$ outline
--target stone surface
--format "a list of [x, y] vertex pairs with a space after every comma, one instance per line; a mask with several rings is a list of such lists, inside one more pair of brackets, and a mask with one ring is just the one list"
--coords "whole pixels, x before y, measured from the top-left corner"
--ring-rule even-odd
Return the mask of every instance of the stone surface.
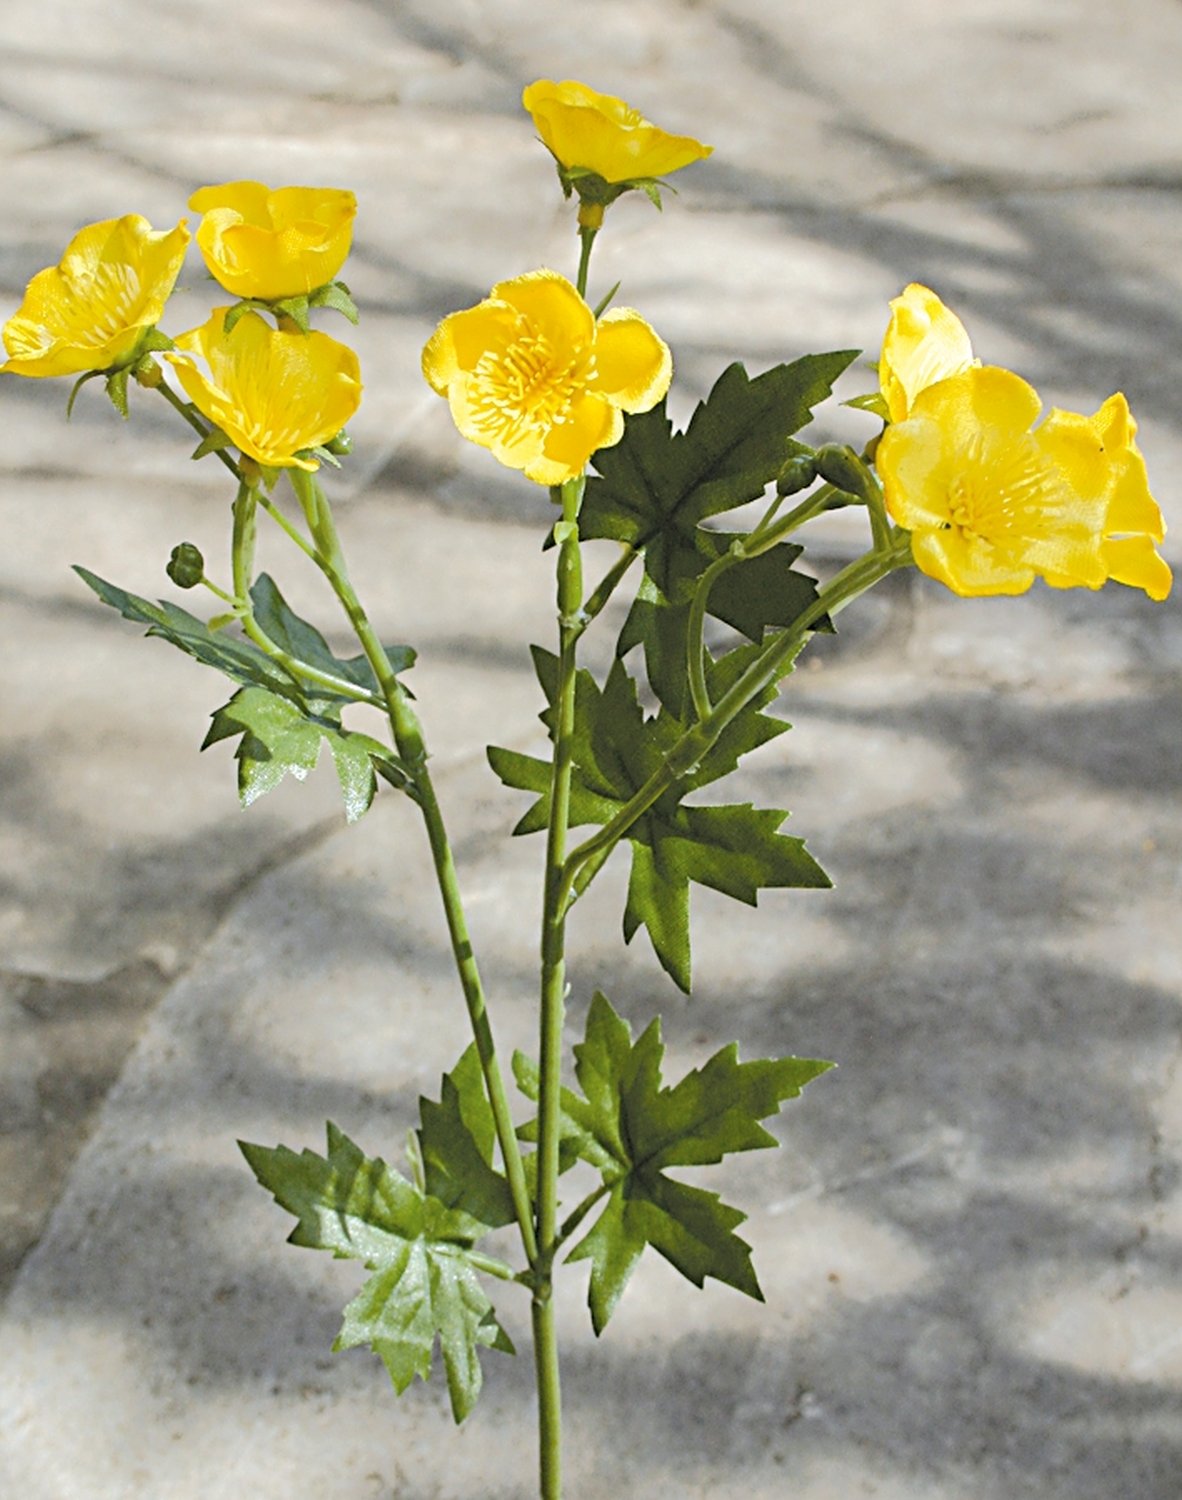
[[[838, 884], [834, 892], [768, 893], [756, 912], [695, 889], [695, 996], [673, 993], [641, 937], [620, 947], [624, 871], [610, 865], [572, 922], [571, 1040], [597, 986], [638, 1026], [662, 1010], [673, 1073], [737, 1036], [747, 1057], [789, 1050], [839, 1061], [776, 1126], [785, 1148], [730, 1164], [724, 1192], [745, 1208], [767, 1306], [716, 1286], [696, 1293], [650, 1254], [600, 1343], [588, 1331], [581, 1267], [560, 1282], [570, 1500], [618, 1495], [811, 1500], [1175, 1500], [1182, 1457], [1182, 957], [1178, 936], [1181, 617], [1124, 589], [967, 602], [909, 576], [865, 599], [804, 657], [781, 705], [794, 724], [725, 793], [783, 807]], [[1145, 0], [1132, 19], [1090, 0], [952, 6], [600, 0], [576, 10], [529, 0], [150, 5], [11, 0], [0, 11], [0, 295], [5, 311], [80, 223], [133, 210], [174, 223], [195, 185], [239, 176], [352, 185], [362, 205], [349, 279], [365, 312], [358, 338], [367, 387], [350, 467], [332, 482], [356, 579], [383, 632], [420, 648], [415, 677], [503, 1049], [531, 1045], [540, 845], [503, 839], [523, 806], [484, 767], [484, 744], [537, 745], [537, 695], [524, 644], [552, 635], [548, 500], [461, 442], [419, 376], [419, 347], [438, 317], [530, 265], [572, 266], [571, 217], [516, 99], [530, 78], [581, 76], [716, 144], [658, 216], [640, 199], [614, 208], [593, 277], [645, 311], [674, 347], [680, 416], [734, 356], [756, 368], [814, 347], [875, 347], [889, 297], [911, 278], [934, 284], [965, 318], [983, 358], [1020, 367], [1049, 402], [1088, 410], [1116, 387], [1129, 393], [1177, 562], [1182, 471], [1176, 138], [1182, 13], [1170, 0]], [[457, 1433], [438, 1380], [395, 1401], [375, 1359], [328, 1352], [357, 1269], [283, 1245], [289, 1222], [249, 1180], [234, 1138], [319, 1146], [326, 1117], [396, 1162], [417, 1102], [464, 1046], [465, 1031], [413, 808], [390, 794], [346, 829], [328, 768], [240, 813], [226, 746], [195, 755], [220, 689], [191, 663], [100, 609], [67, 570], [77, 561], [146, 595], [170, 593], [162, 563], [182, 536], [223, 557], [229, 494], [214, 462], [188, 467], [189, 435], [142, 395], [125, 427], [91, 385], [66, 426], [59, 383], [2, 381], [0, 759], [0, 1494], [46, 1500], [316, 1493], [328, 1500], [525, 1500], [534, 1491], [530, 1361], [488, 1354], [482, 1403]], [[831, 572], [863, 545], [856, 516], [817, 526], [816, 567]], [[309, 574], [268, 548], [287, 592], [345, 645]], [[203, 318], [209, 291], [194, 255], [174, 327]], [[498, 1310], [527, 1351], [525, 1301], [498, 1287]], [[864, 436], [865, 418], [834, 408], [825, 435]], [[843, 396], [873, 383], [855, 366]]]

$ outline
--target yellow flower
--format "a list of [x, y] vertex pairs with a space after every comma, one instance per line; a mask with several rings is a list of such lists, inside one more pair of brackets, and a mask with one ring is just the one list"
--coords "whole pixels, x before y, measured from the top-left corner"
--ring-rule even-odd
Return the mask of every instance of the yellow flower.
[[[208, 420], [227, 434], [241, 452], [270, 467], [296, 467], [313, 472], [319, 465], [315, 460], [295, 455], [328, 442], [346, 425], [358, 408], [362, 389], [357, 356], [351, 349], [324, 334], [280, 331], [252, 312], [240, 317], [227, 335], [224, 328], [225, 308], [218, 308], [204, 325], [176, 338], [177, 354], [167, 354], [189, 399]], [[203, 373], [194, 356], [203, 361], [209, 373]]]
[[623, 433], [623, 412], [649, 411], [667, 392], [672, 371], [669, 349], [647, 323], [632, 309], [615, 309], [598, 321], [569, 280], [544, 268], [494, 286], [488, 300], [445, 318], [423, 350], [423, 373], [435, 392], [448, 397], [455, 424], [464, 437], [490, 450], [499, 461], [541, 484], [556, 485], [581, 474], [592, 452], [618, 442]]
[[203, 216], [195, 237], [210, 273], [225, 289], [240, 298], [275, 300], [304, 295], [335, 279], [349, 253], [357, 201], [351, 192], [333, 189], [290, 187], [273, 191], [257, 181], [238, 181], [200, 189], [190, 198], [189, 207]]
[[3, 339], [9, 358], [0, 371], [34, 377], [69, 376], [132, 364], [146, 331], [158, 321], [178, 275], [189, 239], [184, 219], [171, 231], [153, 231], [146, 218], [133, 214], [88, 225], [70, 241], [58, 266], [42, 270], [29, 282], [22, 305], [3, 327]]
[[970, 368], [980, 361], [974, 361], [969, 337], [961, 322], [930, 289], [912, 282], [899, 297], [890, 300], [891, 316], [884, 338], [879, 363], [880, 386], [892, 422], [903, 421], [907, 417], [917, 396], [930, 385]]
[[541, 140], [564, 169], [586, 169], [612, 185], [642, 179], [657, 179], [710, 155], [713, 149], [690, 137], [670, 135], [649, 122], [623, 100], [597, 92], [578, 82], [539, 80], [524, 89], [522, 103], [532, 117]]
[[920, 569], [963, 596], [1024, 593], [1039, 575], [1053, 587], [1099, 587], [1110, 578], [1143, 589], [1152, 599], [1165, 599], [1171, 586], [1171, 571], [1152, 545], [1165, 534], [1161, 512], [1149, 492], [1144, 463], [1134, 441], [1135, 426], [1123, 395], [1113, 395], [1092, 418], [1053, 409], [1038, 428], [1032, 427], [1042, 405], [1034, 389], [1010, 370], [975, 366], [932, 384], [915, 396], [909, 417], [886, 428], [875, 457], [893, 520], [912, 533], [912, 552]]

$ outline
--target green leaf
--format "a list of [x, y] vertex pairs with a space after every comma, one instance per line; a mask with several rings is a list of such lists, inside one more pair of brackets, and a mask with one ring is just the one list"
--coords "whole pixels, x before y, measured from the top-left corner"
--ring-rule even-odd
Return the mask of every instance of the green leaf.
[[214, 630], [189, 612], [169, 601], [151, 602], [107, 582], [80, 565], [73, 569], [102, 601], [118, 611], [126, 619], [149, 626], [147, 634], [166, 640], [197, 660], [216, 669], [234, 681], [246, 686], [258, 686], [296, 701], [302, 701], [301, 685], [282, 667], [266, 656], [251, 643]]
[[367, 1158], [350, 1139], [329, 1122], [327, 1156], [238, 1142], [259, 1183], [298, 1221], [289, 1242], [361, 1261], [373, 1274], [347, 1308], [334, 1350], [369, 1344], [384, 1362], [396, 1390], [401, 1394], [416, 1376], [429, 1378], [436, 1338], [440, 1346], [455, 1420], [460, 1423], [472, 1409], [481, 1388], [480, 1346], [514, 1352], [475, 1273], [487, 1257], [474, 1258], [470, 1218], [418, 1189], [379, 1158]]
[[741, 1063], [736, 1044], [729, 1044], [671, 1088], [661, 1083], [663, 1044], [657, 1019], [633, 1042], [631, 1029], [599, 992], [589, 1010], [584, 1042], [576, 1046], [576, 1073], [585, 1098], [563, 1097], [563, 1114], [577, 1125], [572, 1141], [591, 1140], [594, 1149], [579, 1153], [599, 1169], [610, 1192], [602, 1213], [568, 1258], [592, 1261], [589, 1305], [596, 1334], [602, 1333], [646, 1245], [651, 1245], [700, 1288], [707, 1275], [761, 1300], [749, 1245], [733, 1232], [746, 1216], [722, 1202], [717, 1195], [666, 1177], [666, 1168], [715, 1164], [727, 1154], [775, 1146], [777, 1140], [760, 1124], [832, 1064], [794, 1057]]
[[759, 498], [794, 448], [787, 440], [810, 420], [813, 408], [830, 395], [833, 382], [855, 356], [855, 351], [808, 356], [750, 379], [741, 363], [729, 366], [694, 413], [686, 432], [674, 432], [663, 405], [627, 419], [623, 440], [593, 456], [599, 476], [589, 478], [580, 515], [580, 533], [585, 539], [612, 538], [644, 550], [646, 570], [666, 598], [679, 603], [681, 593], [711, 559], [709, 535], [701, 530], [701, 521]]
[[409, 790], [411, 776], [383, 744], [367, 735], [344, 729], [330, 708], [317, 715], [261, 687], [242, 688], [228, 703], [215, 712], [201, 749], [241, 734], [237, 750], [239, 798], [245, 808], [276, 787], [288, 773], [302, 781], [317, 764], [322, 740], [328, 742], [344, 800], [347, 821], [356, 822], [368, 809], [376, 792], [375, 764], [380, 765], [386, 779]]
[[[783, 732], [789, 726], [758, 712], [776, 693], [772, 687], [735, 717], [696, 768], [668, 789], [627, 831], [633, 858], [623, 925], [627, 942], [643, 926], [665, 971], [684, 992], [690, 989], [689, 883], [698, 882], [753, 905], [759, 889], [767, 887], [826, 887], [830, 882], [799, 839], [779, 834], [786, 810], [757, 811], [749, 804], [702, 807], [684, 807], [682, 798], [733, 770], [741, 757]], [[609, 823], [665, 762], [686, 725], [664, 709], [654, 718], [645, 718], [638, 701], [635, 683], [617, 658], [601, 690], [588, 671], [577, 672], [570, 816], [571, 826]], [[491, 746], [488, 752], [491, 767], [506, 785], [536, 794], [536, 801], [517, 824], [514, 833], [537, 832], [548, 825], [551, 771], [548, 761]], [[713, 695], [719, 698], [751, 661], [757, 648], [747, 647], [707, 666], [707, 681]], [[557, 680], [556, 658], [536, 649], [535, 664], [550, 706], [542, 719], [552, 726]]]
[[515, 1213], [507, 1179], [493, 1166], [496, 1137], [494, 1116], [487, 1100], [477, 1049], [472, 1043], [449, 1074], [444, 1075], [439, 1103], [420, 1097], [419, 1149], [423, 1165], [426, 1190], [446, 1206], [470, 1216], [477, 1233], [482, 1225], [493, 1229], [513, 1222]]
[[[257, 578], [250, 591], [256, 621], [268, 638], [288, 653], [309, 665], [343, 678], [380, 697], [381, 689], [372, 668], [364, 655], [341, 659], [335, 656], [318, 630], [290, 609], [274, 580], [264, 572]], [[409, 670], [416, 660], [415, 650], [403, 644], [383, 647], [393, 672], [399, 673]]]

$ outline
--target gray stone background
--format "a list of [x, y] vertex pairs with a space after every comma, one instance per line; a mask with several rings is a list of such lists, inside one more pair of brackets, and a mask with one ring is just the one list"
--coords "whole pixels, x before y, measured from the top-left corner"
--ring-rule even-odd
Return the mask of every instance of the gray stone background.
[[[1179, 947], [1179, 611], [1122, 588], [965, 603], [911, 575], [853, 608], [790, 682], [782, 709], [796, 724], [743, 774], [736, 794], [783, 806], [838, 883], [834, 893], [769, 893], [756, 913], [698, 891], [695, 996], [673, 993], [643, 942], [620, 947], [621, 871], [610, 869], [574, 922], [572, 1040], [597, 985], [638, 1025], [663, 1010], [675, 1071], [737, 1036], [747, 1056], [791, 1050], [841, 1063], [780, 1119], [783, 1151], [735, 1161], [724, 1190], [747, 1210], [767, 1307], [712, 1284], [698, 1294], [650, 1255], [598, 1345], [586, 1326], [583, 1267], [567, 1272], [562, 1295], [571, 1500], [633, 1494], [721, 1500], [1176, 1500], [1182, 1471], [1182, 1103]], [[911, 278], [931, 284], [964, 316], [982, 358], [1018, 368], [1051, 403], [1090, 411], [1115, 388], [1129, 394], [1178, 564], [1182, 489], [1182, 7], [1174, 0], [850, 0], [578, 0], [282, 0], [4, 0], [0, 13], [0, 300], [4, 315], [80, 224], [133, 210], [170, 225], [196, 185], [238, 177], [353, 186], [361, 203], [350, 281], [365, 312], [358, 339], [367, 385], [349, 472], [332, 482], [357, 580], [388, 637], [419, 645], [416, 679], [504, 1049], [531, 1044], [539, 845], [503, 838], [522, 807], [486, 770], [484, 744], [536, 745], [538, 702], [524, 643], [552, 639], [546, 498], [461, 443], [417, 372], [420, 346], [438, 318], [537, 263], [573, 270], [572, 218], [517, 99], [532, 78], [577, 76], [716, 146], [658, 217], [640, 198], [615, 207], [593, 267], [593, 291], [617, 280], [673, 346], [680, 414], [736, 355], [755, 369], [810, 349], [878, 345], [889, 299]], [[438, 1381], [395, 1402], [373, 1357], [328, 1351], [359, 1270], [283, 1246], [290, 1222], [248, 1179], [233, 1138], [318, 1145], [326, 1116], [387, 1157], [466, 1039], [414, 809], [387, 794], [357, 829], [345, 828], [328, 768], [241, 813], [227, 747], [195, 754], [221, 689], [208, 673], [102, 610], [68, 571], [76, 560], [142, 593], [169, 592], [162, 564], [182, 537], [224, 556], [230, 494], [216, 464], [188, 465], [189, 438], [145, 396], [125, 427], [91, 385], [66, 426], [62, 382], [1, 381], [0, 758], [0, 1494], [24, 1500], [182, 1500], [315, 1494], [319, 1500], [525, 1500], [534, 1469], [529, 1360], [486, 1357], [486, 1396], [457, 1433]], [[174, 333], [203, 319], [209, 293], [195, 253], [166, 324]], [[820, 529], [811, 556], [829, 572], [863, 544], [846, 520]], [[332, 618], [312, 581], [276, 547], [269, 555], [297, 602]], [[818, 431], [855, 436], [865, 419], [833, 410]], [[523, 1346], [526, 1310], [503, 1289], [498, 1303]]]

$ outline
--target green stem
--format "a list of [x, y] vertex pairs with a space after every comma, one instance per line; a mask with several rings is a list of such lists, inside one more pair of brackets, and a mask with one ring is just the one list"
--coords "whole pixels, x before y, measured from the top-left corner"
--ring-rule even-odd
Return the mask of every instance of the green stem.
[[746, 555], [740, 542], [712, 562], [698, 580], [688, 617], [686, 631], [689, 686], [696, 717], [699, 721], [707, 719], [712, 709], [705, 673], [704, 621], [710, 592], [714, 582], [723, 573], [744, 560]]
[[581, 635], [594, 618], [603, 610], [617, 587], [633, 564], [641, 554], [628, 543], [624, 543], [620, 558], [604, 576], [583, 605], [576, 633]]
[[[184, 400], [180, 398], [163, 380], [159, 385], [154, 387], [178, 413], [204, 440], [211, 430]], [[223, 450], [218, 450], [216, 455], [225, 467], [241, 482], [243, 478], [242, 471], [236, 462]]]
[[280, 509], [266, 495], [260, 494], [259, 505], [302, 551], [315, 563], [318, 559], [316, 550], [282, 513]]
[[[352, 681], [316, 667], [292, 655], [273, 641], [259, 625], [253, 614], [250, 592], [254, 574], [254, 559], [257, 530], [257, 510], [260, 500], [258, 489], [242, 479], [233, 507], [232, 558], [234, 596], [231, 600], [244, 633], [262, 651], [296, 677], [314, 683], [350, 700], [382, 708], [385, 702]], [[224, 598], [224, 592], [214, 588]]]
[[537, 1258], [537, 1244], [525, 1174], [489, 1020], [483, 988], [469, 934], [450, 844], [427, 765], [427, 752], [420, 722], [349, 579], [332, 512], [315, 478], [303, 470], [289, 469], [289, 478], [312, 527], [318, 565], [339, 599], [379, 683], [397, 751], [411, 769], [446, 918], [450, 942], [470, 1020], [526, 1258], [532, 1264]]
[[561, 487], [562, 519], [555, 531], [559, 546], [557, 596], [559, 628], [559, 658], [545, 871], [542, 928], [537, 1236], [539, 1251], [532, 1308], [539, 1411], [541, 1500], [559, 1500], [561, 1493], [561, 1408], [558, 1352], [552, 1300], [552, 1265], [557, 1243], [561, 1068], [565, 998], [565, 923], [568, 900], [565, 868], [573, 763], [573, 736], [576, 690], [576, 658], [582, 603], [581, 559], [577, 516], [584, 486], [581, 477]]
[[698, 765], [728, 724], [754, 698], [782, 676], [805, 643], [810, 628], [823, 616], [836, 614], [881, 579], [911, 561], [909, 533], [899, 531], [890, 536], [886, 550], [873, 549], [836, 575], [792, 624], [769, 640], [765, 649], [711, 709], [707, 716], [688, 730], [670, 749], [663, 764], [606, 825], [572, 851], [566, 862], [564, 886], [569, 890], [575, 886], [580, 868], [609, 851], [666, 790]]
[[579, 232], [581, 247], [579, 264], [576, 282], [576, 287], [580, 295], [585, 298], [586, 294], [589, 264], [592, 247], [598, 231], [598, 227], [593, 227], [580, 223]]
[[605, 1182], [586, 1196], [565, 1219], [558, 1233], [555, 1246], [556, 1250], [571, 1238], [587, 1215], [606, 1194], [610, 1192], [613, 1184]]

